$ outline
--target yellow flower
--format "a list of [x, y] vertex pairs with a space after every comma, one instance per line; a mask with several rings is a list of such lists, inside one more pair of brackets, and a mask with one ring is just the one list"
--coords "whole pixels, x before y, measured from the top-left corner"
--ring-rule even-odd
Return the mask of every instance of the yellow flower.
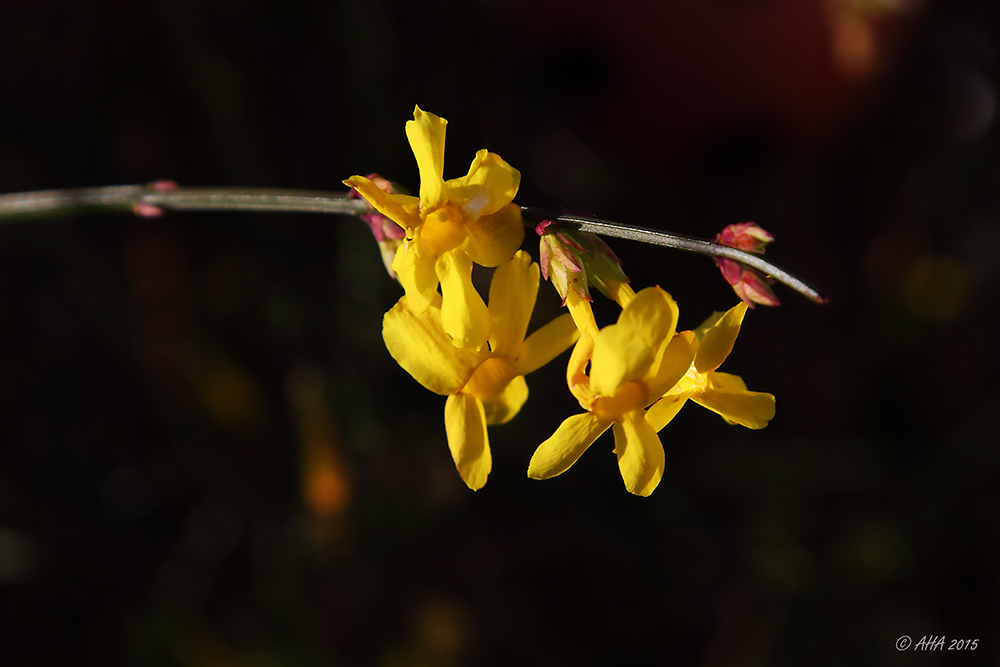
[[[564, 473], [604, 431], [613, 426], [619, 468], [628, 491], [634, 494], [648, 496], [661, 480], [664, 464], [664, 451], [658, 436], [645, 419], [645, 408], [659, 398], [681, 378], [691, 363], [694, 351], [694, 336], [692, 332], [675, 333], [679, 309], [672, 297], [658, 286], [641, 290], [625, 305], [616, 324], [604, 327], [595, 338], [584, 333], [575, 347], [567, 369], [567, 380], [571, 391], [587, 412], [566, 419], [551, 437], [538, 447], [529, 464], [528, 476], [537, 479], [546, 479]], [[589, 377], [584, 371], [589, 360], [591, 366]]]
[[579, 334], [569, 314], [560, 316], [525, 339], [528, 323], [536, 300], [539, 281], [539, 268], [524, 251], [518, 251], [512, 259], [497, 268], [490, 287], [488, 315], [492, 325], [488, 348], [475, 349], [454, 347], [443, 326], [442, 310], [438, 299], [421, 312], [414, 308], [408, 293], [383, 318], [383, 337], [391, 356], [418, 382], [435, 393], [448, 396], [445, 408], [445, 422], [448, 444], [461, 477], [471, 489], [477, 490], [485, 484], [491, 468], [491, 459], [486, 426], [505, 423], [515, 416], [527, 399], [528, 389], [523, 376], [548, 362], [571, 345]]
[[725, 313], [717, 313], [703, 323], [696, 333], [699, 342], [692, 364], [683, 378], [646, 412], [646, 420], [654, 430], [658, 431], [671, 421], [684, 404], [689, 399], [719, 414], [730, 424], [739, 424], [752, 429], [763, 429], [775, 414], [775, 397], [768, 393], [748, 391], [745, 382], [738, 376], [715, 371], [732, 351], [744, 317], [747, 311], [747, 303], [741, 303]]
[[436, 299], [438, 283], [441, 287], [441, 315], [443, 327], [455, 345], [466, 348], [480, 348], [491, 334], [485, 304], [471, 283], [472, 262], [492, 268], [511, 258], [523, 241], [524, 231], [520, 208], [512, 202], [519, 185], [520, 173], [496, 155], [484, 149], [478, 151], [466, 177], [443, 181], [443, 169], [446, 120], [415, 107], [413, 121], [406, 122], [406, 133], [417, 163], [421, 181], [419, 197], [386, 193], [365, 177], [355, 175], [343, 183], [353, 188], [377, 210], [406, 230], [406, 240], [397, 251], [392, 267], [405, 290], [410, 308], [419, 313], [426, 311]]

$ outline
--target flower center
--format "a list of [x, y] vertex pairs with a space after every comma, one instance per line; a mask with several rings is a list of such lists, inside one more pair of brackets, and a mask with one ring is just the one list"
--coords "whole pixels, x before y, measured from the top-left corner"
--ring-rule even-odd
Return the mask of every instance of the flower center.
[[678, 387], [684, 391], [696, 390], [703, 393], [708, 387], [708, 374], [698, 372], [693, 362], [685, 374], [678, 383]]
[[427, 247], [436, 257], [460, 245], [465, 238], [466, 232], [464, 225], [465, 220], [461, 213], [453, 206], [449, 204], [445, 205], [429, 212], [425, 217], [419, 232], [421, 243]]
[[643, 409], [649, 403], [649, 392], [647, 387], [644, 383], [637, 381], [630, 381], [622, 384], [614, 396], [607, 397], [603, 396], [596, 399], [591, 406], [590, 410], [594, 415], [603, 420], [615, 420], [630, 412]]
[[511, 362], [501, 357], [489, 357], [476, 370], [461, 392], [483, 398], [495, 395], [503, 391], [514, 376]]

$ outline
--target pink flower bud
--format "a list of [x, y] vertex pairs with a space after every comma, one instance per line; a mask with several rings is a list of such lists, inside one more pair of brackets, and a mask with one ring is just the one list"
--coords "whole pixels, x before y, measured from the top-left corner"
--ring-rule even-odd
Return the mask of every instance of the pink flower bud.
[[[359, 216], [369, 227], [379, 246], [386, 269], [390, 276], [395, 278], [395, 273], [391, 267], [395, 254], [405, 235], [405, 230], [389, 218], [381, 214], [369, 205], [369, 211]], [[376, 186], [388, 194], [393, 194], [402, 189], [390, 181], [372, 172], [366, 176]], [[355, 199], [362, 198], [353, 187], [348, 198]]]
[[772, 234], [752, 222], [743, 222], [729, 225], [714, 239], [716, 243], [749, 252], [763, 254], [767, 245], [775, 239]]
[[136, 216], [146, 218], [155, 218], [164, 216], [164, 210], [157, 206], [140, 202], [138, 202], [133, 204], [133, 211]]
[[716, 263], [725, 279], [732, 287], [741, 300], [746, 303], [749, 307], [753, 308], [755, 303], [770, 306], [777, 306], [781, 303], [769, 286], [767, 280], [758, 271], [744, 266], [733, 260], [722, 258], [715, 258]]
[[542, 274], [551, 281], [565, 302], [568, 293], [571, 289], [584, 301], [591, 302], [592, 298], [589, 292], [589, 286], [593, 286], [610, 298], [609, 286], [629, 283], [621, 269], [620, 261], [607, 245], [596, 235], [563, 228], [554, 220], [543, 220], [536, 225], [535, 231], [540, 237], [540, 256], [542, 260]]
[[[730, 259], [716, 258], [715, 260], [725, 280], [731, 285], [738, 296], [751, 308], [757, 303], [770, 306], [778, 306], [780, 302], [769, 286], [769, 281], [757, 271]], [[715, 243], [752, 253], [763, 254], [768, 244], [774, 240], [773, 235], [751, 221], [728, 225], [715, 239]]]

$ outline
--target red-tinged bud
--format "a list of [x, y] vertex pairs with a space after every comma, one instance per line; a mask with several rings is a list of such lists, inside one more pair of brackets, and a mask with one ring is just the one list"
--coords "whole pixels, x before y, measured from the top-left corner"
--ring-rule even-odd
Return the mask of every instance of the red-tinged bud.
[[[770, 281], [757, 271], [730, 259], [716, 258], [715, 260], [724, 278], [733, 288], [742, 301], [752, 308], [755, 303], [776, 307], [780, 302], [769, 286]], [[768, 244], [774, 240], [773, 235], [751, 221], [728, 225], [715, 239], [715, 243], [755, 254], [763, 254]]]
[[[163, 217], [165, 213], [164, 209], [156, 205], [142, 202], [138, 202], [133, 205], [133, 213], [139, 217], [150, 218]], [[166, 192], [176, 190], [180, 187], [176, 182], [168, 180], [150, 181], [145, 187], [156, 192]]]
[[543, 258], [542, 273], [555, 287], [564, 301], [570, 283], [581, 298], [591, 302], [589, 286], [593, 285], [607, 297], [613, 299], [619, 285], [629, 281], [621, 267], [621, 261], [602, 239], [595, 234], [562, 228], [556, 220], [543, 220], [534, 227], [540, 238], [539, 256]]
[[763, 254], [768, 244], [775, 239], [772, 234], [752, 222], [745, 222], [728, 225], [715, 239], [716, 243], [748, 252], [759, 254]]
[[756, 270], [746, 267], [733, 260], [722, 258], [714, 258], [724, 278], [732, 287], [741, 300], [753, 309], [755, 303], [770, 306], [779, 306], [780, 302], [769, 286], [769, 281]]
[[559, 224], [556, 220], [546, 219], [540, 222], [536, 225], [535, 230], [537, 235], [541, 236], [547, 232], [551, 228], [559, 229]]
[[756, 303], [767, 306], [776, 306], [780, 305], [780, 301], [769, 286], [768, 281], [755, 271], [748, 270], [742, 282], [736, 287], [737, 293], [745, 302]]
[[589, 286], [594, 286], [609, 298], [614, 298], [611, 287], [630, 282], [621, 269], [620, 261], [607, 245], [596, 235], [563, 228], [555, 220], [542, 220], [534, 229], [540, 237], [540, 255], [543, 275], [552, 282], [565, 303], [569, 289], [573, 290], [584, 301], [591, 302], [592, 298], [589, 292]]
[[163, 209], [155, 205], [138, 202], [133, 204], [133, 211], [136, 216], [146, 218], [152, 218], [163, 217], [165, 213]]
[[[405, 230], [389, 218], [381, 214], [369, 205], [369, 211], [359, 216], [369, 227], [379, 246], [383, 262], [390, 277], [395, 278], [395, 273], [391, 267], [393, 260], [405, 234]], [[377, 174], [373, 173], [365, 176], [380, 189], [389, 194], [401, 193], [408, 194], [407, 190]], [[360, 199], [361, 197], [356, 190], [352, 189], [349, 195], [350, 199]]]
[[576, 292], [579, 297], [588, 302], [592, 301], [587, 288], [587, 277], [583, 265], [576, 254], [561, 240], [557, 234], [545, 233], [540, 236], [540, 255], [542, 272], [545, 279], [550, 281], [562, 299], [564, 304], [571, 289]]

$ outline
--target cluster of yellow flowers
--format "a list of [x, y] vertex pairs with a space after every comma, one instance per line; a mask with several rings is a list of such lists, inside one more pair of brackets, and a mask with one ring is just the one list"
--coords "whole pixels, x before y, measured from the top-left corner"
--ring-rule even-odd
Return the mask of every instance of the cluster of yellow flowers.
[[[383, 319], [383, 337], [389, 353], [415, 380], [433, 392], [446, 396], [445, 423], [448, 444], [461, 478], [473, 491], [484, 487], [492, 465], [486, 426], [505, 423], [515, 416], [529, 396], [524, 377], [575, 344], [567, 368], [567, 385], [585, 412], [568, 418], [532, 455], [527, 476], [542, 480], [564, 473], [602, 433], [612, 426], [620, 471], [629, 492], [647, 497], [655, 488], [663, 475], [664, 452], [658, 433], [689, 399], [721, 415], [727, 422], [762, 429], [774, 415], [774, 396], [748, 390], [740, 377], [716, 371], [733, 348], [748, 306], [744, 303], [714, 316], [693, 331], [677, 331], [679, 310], [672, 296], [656, 285], [634, 293], [624, 277], [588, 278], [623, 307], [617, 323], [598, 329], [585, 287], [566, 290], [566, 276], [583, 272], [566, 251], [543, 252], [546, 275], [563, 275], [560, 292], [570, 311], [525, 337], [539, 287], [540, 269], [522, 249], [524, 230], [520, 207], [513, 204], [521, 174], [495, 154], [480, 149], [465, 177], [443, 180], [446, 120], [417, 108], [405, 129], [421, 175], [419, 197], [395, 193], [385, 180], [355, 176], [345, 181], [377, 211], [405, 230], [390, 266], [406, 292]], [[472, 264], [495, 268], [486, 304], [472, 283]]]

